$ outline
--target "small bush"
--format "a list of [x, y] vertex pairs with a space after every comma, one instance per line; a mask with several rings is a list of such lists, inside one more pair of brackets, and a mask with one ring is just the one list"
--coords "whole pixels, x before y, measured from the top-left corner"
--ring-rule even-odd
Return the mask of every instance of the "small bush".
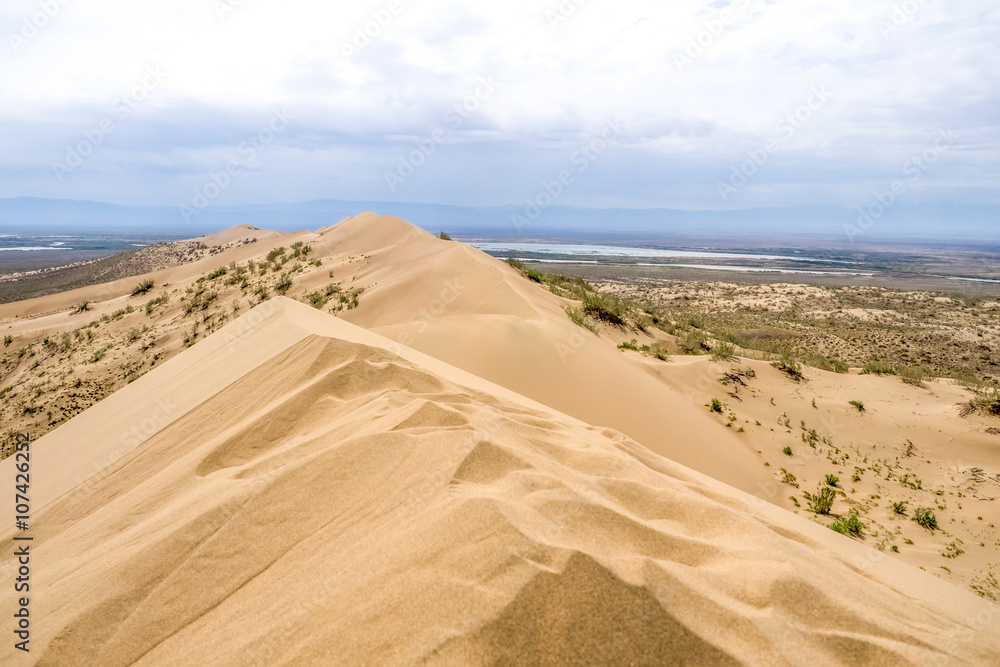
[[833, 530], [844, 535], [851, 537], [860, 537], [864, 529], [864, 525], [861, 521], [857, 514], [852, 512], [849, 517], [839, 519], [829, 526]]
[[145, 311], [147, 315], [152, 314], [156, 307], [165, 304], [169, 302], [169, 297], [167, 294], [163, 294], [158, 297], [151, 300], [145, 304]]
[[628, 310], [627, 306], [623, 301], [611, 294], [597, 292], [584, 295], [583, 302], [583, 310], [589, 316], [615, 326], [624, 326]]
[[90, 301], [83, 301], [83, 302], [74, 307], [74, 314], [82, 313], [90, 310]]
[[860, 412], [865, 412], [865, 407], [863, 402], [854, 400], [849, 402], [850, 405], [854, 407]]
[[4, 335], [3, 343], [5, 348], [10, 346], [11, 345], [13, 341], [13, 337], [10, 335], [6, 335], [5, 337]]
[[285, 254], [286, 250], [283, 246], [270, 251], [267, 255], [266, 258], [267, 263], [272, 263], [277, 259]]
[[668, 349], [658, 343], [654, 343], [650, 348], [650, 354], [656, 358], [662, 361], [670, 361], [670, 355]]
[[438, 237], [442, 240], [448, 241], [452, 241], [453, 240], [449, 235], [442, 231], [441, 231]]
[[898, 369], [898, 375], [902, 380], [904, 382], [916, 386], [922, 386], [925, 376], [924, 371], [918, 367], [910, 367], [909, 366]]
[[711, 411], [717, 413], [721, 414], [723, 411], [723, 405], [721, 401], [716, 398], [712, 398], [709, 406]]
[[727, 361], [732, 359], [736, 356], [735, 351], [735, 347], [732, 343], [723, 342], [715, 345], [711, 348], [711, 356], [713, 360], [720, 361]]
[[154, 286], [154, 280], [147, 280], [140, 283], [134, 287], [131, 293], [131, 296], [137, 296], [145, 294], [152, 290]]
[[861, 374], [892, 375], [896, 374], [894, 367], [887, 363], [880, 361], [869, 361], [862, 368]]
[[693, 331], [688, 334], [683, 341], [679, 343], [684, 354], [689, 355], [701, 355], [711, 350], [707, 337], [702, 331]]
[[573, 323], [585, 328], [596, 334], [596, 329], [587, 319], [586, 315], [582, 309], [576, 309], [566, 308], [565, 310], [569, 318]]
[[787, 446], [783, 449], [783, 453], [787, 456], [792, 456], [793, 452], [791, 448]]
[[808, 496], [810, 510], [817, 514], [824, 515], [828, 515], [832, 509], [836, 497], [836, 493], [831, 487], [823, 487], [817, 494]]
[[806, 356], [802, 359], [802, 363], [808, 366], [830, 372], [834, 372], [840, 374], [846, 374], [849, 370], [849, 366], [844, 362], [834, 359], [830, 359], [821, 355], [813, 353]]
[[225, 276], [228, 272], [228, 268], [223, 266], [210, 273], [207, 277], [208, 280], [214, 280], [221, 277]]
[[931, 531], [932, 531], [938, 528], [936, 517], [933, 510], [930, 508], [919, 508], [914, 511], [913, 520], [923, 527]]
[[905, 516], [907, 512], [907, 501], [900, 501], [898, 502], [894, 502], [892, 506], [895, 514], [901, 516]]
[[626, 350], [639, 351], [638, 343], [636, 339], [632, 339], [632, 340], [628, 342], [624, 342], [618, 345], [618, 349], [622, 350]]
[[830, 487], [837, 487], [840, 481], [838, 476], [830, 474], [825, 475], [825, 483]]
[[788, 375], [791, 379], [797, 382], [801, 382], [804, 378], [801, 369], [801, 363], [793, 356], [787, 352], [782, 355], [780, 359], [772, 364], [774, 367]]
[[290, 273], [284, 273], [274, 287], [275, 292], [280, 295], [286, 295], [293, 283]]

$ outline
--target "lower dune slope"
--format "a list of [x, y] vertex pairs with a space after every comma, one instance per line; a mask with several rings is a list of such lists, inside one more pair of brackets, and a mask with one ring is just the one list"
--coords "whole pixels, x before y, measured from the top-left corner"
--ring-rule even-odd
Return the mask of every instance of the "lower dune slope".
[[[660, 664], [861, 665], [996, 664], [1000, 656], [997, 608], [911, 567], [870, 556], [868, 549], [657, 456], [617, 432], [588, 426], [406, 349], [394, 354], [391, 342], [287, 300], [280, 300], [259, 331], [300, 330], [281, 351], [261, 355], [255, 329], [231, 337], [240, 320], [214, 335], [228, 338], [240, 359], [259, 357], [260, 365], [220, 389], [207, 389], [194, 406], [118, 459], [98, 479], [60, 490], [35, 518], [35, 562], [39, 572], [33, 657], [42, 665], [315, 664]], [[143, 378], [182, 370], [187, 352]], [[2, 544], [2, 565], [10, 570], [13, 545], [9, 532]], [[232, 360], [217, 354], [197, 361], [203, 371]], [[10, 641], [0, 647], [0, 662], [17, 665]], [[73, 436], [75, 419], [51, 434]], [[60, 441], [49, 436], [33, 445], [39, 450]], [[132, 398], [152, 401], [139, 385]]]

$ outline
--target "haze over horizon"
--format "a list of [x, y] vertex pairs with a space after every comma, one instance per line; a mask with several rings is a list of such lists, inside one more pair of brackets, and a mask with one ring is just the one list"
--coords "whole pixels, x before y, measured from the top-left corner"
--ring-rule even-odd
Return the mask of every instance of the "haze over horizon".
[[421, 4], [399, 1], [328, 7], [298, 0], [280, 6], [227, 0], [143, 3], [139, 6], [99, 0], [86, 4], [14, 0], [0, 8], [7, 57], [0, 61], [0, 116], [4, 124], [0, 198], [34, 197], [182, 208], [322, 200], [413, 202], [475, 207], [549, 205], [581, 207], [722, 210], [809, 205], [859, 209], [880, 205], [937, 208], [997, 205], [996, 170], [1000, 7], [984, 2], [870, 4], [856, 1], [818, 8], [786, 0], [719, 2], [666, 6], [652, 2], [477, 5], [462, 1]]

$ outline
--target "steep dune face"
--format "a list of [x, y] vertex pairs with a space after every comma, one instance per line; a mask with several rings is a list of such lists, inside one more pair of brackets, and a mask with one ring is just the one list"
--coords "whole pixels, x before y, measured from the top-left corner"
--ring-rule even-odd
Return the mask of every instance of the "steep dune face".
[[[39, 578], [32, 611], [38, 621], [32, 643], [40, 664], [610, 664], [991, 664], [1000, 659], [1000, 617], [993, 606], [905, 565], [871, 556], [873, 551], [657, 456], [616, 432], [595, 428], [287, 298], [266, 303], [117, 394], [151, 411], [159, 387], [196, 370], [219, 379], [215, 384], [192, 384], [175, 418], [87, 481], [46, 480], [41, 463], [67, 453], [57, 446], [74, 440], [92, 456], [108, 445], [89, 436], [80, 417], [34, 444], [42, 490], [52, 499], [34, 518], [34, 559]], [[90, 410], [105, 421], [107, 437], [129, 430], [131, 418], [104, 402]], [[10, 572], [13, 544], [7, 531], [0, 563]], [[0, 661], [16, 664], [11, 642], [0, 645]], [[235, 359], [257, 362], [234, 370]], [[10, 475], [12, 459], [0, 464]]]
[[619, 430], [656, 452], [751, 493], [769, 481], [757, 456], [737, 437], [714, 422], [703, 410], [694, 409], [685, 391], [667, 386], [646, 366], [619, 353], [615, 345], [570, 322], [564, 309], [573, 304], [533, 284], [507, 265], [467, 245], [444, 241], [397, 219], [367, 213], [340, 223], [313, 245], [333, 252], [369, 257], [357, 279], [370, 286], [360, 307], [343, 315], [349, 321], [586, 421]]

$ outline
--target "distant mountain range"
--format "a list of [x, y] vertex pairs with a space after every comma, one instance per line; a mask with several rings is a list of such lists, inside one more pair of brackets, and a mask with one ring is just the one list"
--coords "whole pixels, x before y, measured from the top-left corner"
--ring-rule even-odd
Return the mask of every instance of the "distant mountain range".
[[123, 206], [98, 202], [24, 197], [0, 200], [0, 233], [148, 233], [196, 236], [241, 224], [285, 231], [314, 230], [367, 210], [397, 216], [432, 232], [496, 238], [582, 237], [654, 241], [658, 239], [708, 239], [722, 237], [742, 242], [793, 237], [823, 237], [831, 242], [915, 241], [1000, 244], [1000, 205], [947, 205], [920, 206], [899, 202], [880, 213], [881, 205], [873, 204], [869, 214], [853, 209], [824, 206], [807, 206], [719, 211], [692, 211], [665, 209], [593, 209], [552, 205], [546, 208], [507, 206], [478, 208], [419, 203], [321, 200], [298, 203], [208, 207], [199, 210], [160, 206]]

